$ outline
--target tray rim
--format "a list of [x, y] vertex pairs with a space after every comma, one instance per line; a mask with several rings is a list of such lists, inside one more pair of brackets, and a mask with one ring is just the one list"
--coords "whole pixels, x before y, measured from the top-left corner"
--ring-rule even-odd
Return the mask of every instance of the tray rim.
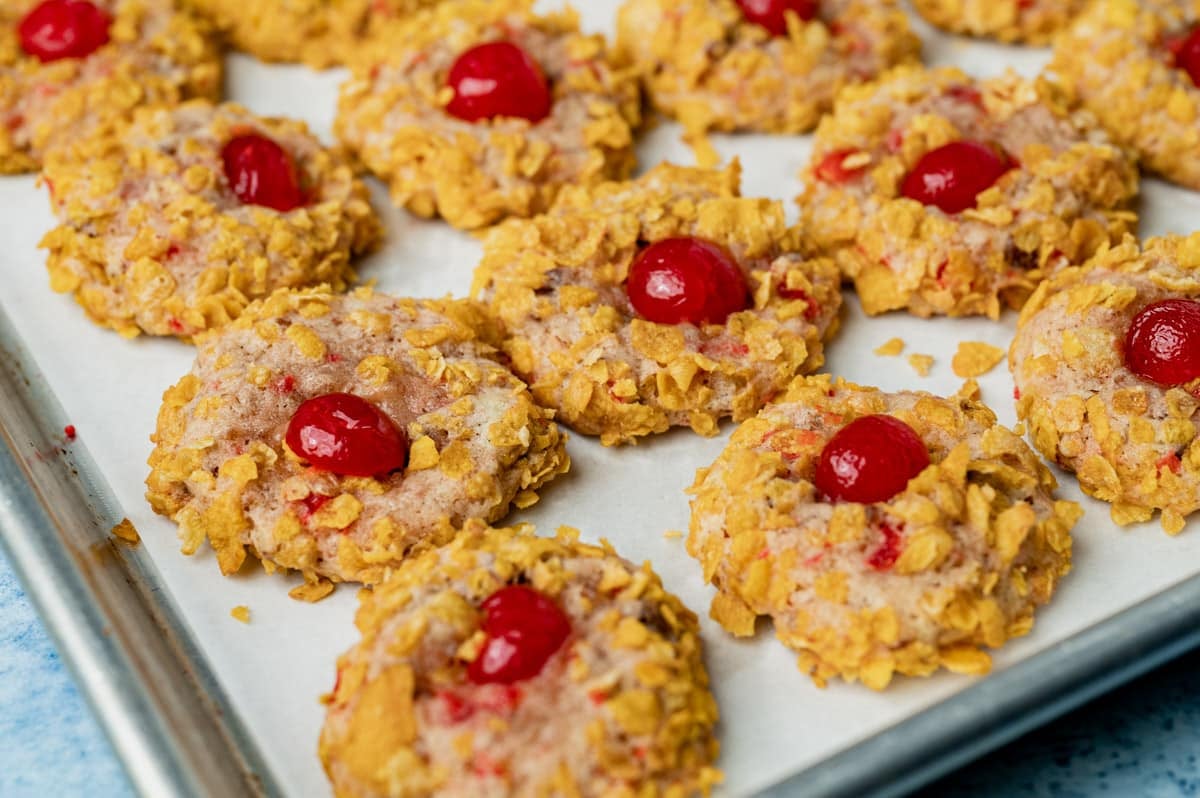
[[[0, 544], [105, 733], [135, 790], [144, 795], [172, 797], [284, 795], [260, 751], [216, 679], [143, 548], [116, 544], [109, 533], [119, 505], [81, 440], [66, 448], [56, 436], [66, 420], [61, 406], [4, 310], [0, 309], [0, 457]], [[903, 795], [1175, 657], [1200, 646], [1200, 575], [1193, 576], [1100, 622], [760, 791], [760, 796], [830, 798]], [[154, 689], [143, 679], [147, 672], [179, 675], [169, 694]], [[22, 449], [57, 452], [57, 457], [22, 457]], [[56, 505], [51, 497], [76, 500]], [[112, 611], [115, 595], [122, 612]]]

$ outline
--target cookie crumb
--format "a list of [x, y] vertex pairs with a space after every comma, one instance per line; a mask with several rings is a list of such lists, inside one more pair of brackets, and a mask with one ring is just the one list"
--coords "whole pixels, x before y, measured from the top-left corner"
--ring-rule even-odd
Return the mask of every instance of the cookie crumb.
[[292, 589], [288, 594], [292, 599], [309, 603], [315, 603], [323, 599], [332, 593], [335, 587], [331, 581], [324, 579], [314, 582], [307, 582]]
[[925, 377], [929, 374], [934, 362], [933, 356], [926, 354], [911, 354], [908, 359], [909, 365], [916, 371], [919, 376]]
[[248, 607], [244, 605], [237, 605], [230, 612], [230, 616], [236, 620], [244, 624], [248, 624], [250, 621], [250, 611]]
[[1005, 356], [1005, 350], [983, 342], [969, 341], [959, 342], [958, 348], [952, 359], [952, 369], [956, 376], [963, 378], [977, 377], [987, 373], [1003, 360]]
[[881, 356], [898, 356], [904, 351], [905, 343], [903, 339], [896, 337], [890, 339], [874, 350], [874, 354]]
[[123, 518], [121, 521], [112, 527], [111, 532], [112, 536], [120, 540], [133, 545], [140, 543], [140, 535], [132, 523], [128, 518]]
[[678, 530], [667, 530], [663, 533], [663, 537], [670, 540], [683, 538], [684, 535], [682, 531]]

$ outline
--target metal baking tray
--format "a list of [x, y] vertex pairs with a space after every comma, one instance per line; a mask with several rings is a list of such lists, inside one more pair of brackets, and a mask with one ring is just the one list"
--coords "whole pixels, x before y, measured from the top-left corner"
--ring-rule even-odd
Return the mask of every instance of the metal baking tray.
[[[149, 435], [160, 393], [189, 368], [190, 349], [173, 341], [125, 341], [90, 324], [71, 300], [49, 293], [36, 241], [53, 223], [31, 177], [0, 179], [0, 270], [6, 287], [0, 305], [0, 540], [141, 795], [153, 796], [328, 795], [314, 750], [322, 711], [316, 697], [332, 683], [334, 659], [353, 639], [354, 590], [343, 587], [331, 598], [312, 607], [286, 599], [287, 580], [259, 571], [225, 580], [209, 556], [182, 557], [171, 524], [152, 515], [141, 497]], [[929, 679], [901, 679], [882, 695], [841, 683], [819, 691], [794, 669], [792, 656], [765, 633], [748, 642], [733, 641], [705, 618], [701, 624], [723, 719], [720, 729], [727, 795], [860, 796], [902, 794], [1200, 643], [1200, 534], [1195, 525], [1172, 539], [1150, 524], [1122, 531], [1109, 522], [1106, 506], [1082, 497], [1070, 475], [1060, 475], [1063, 496], [1084, 502], [1087, 513], [1076, 530], [1076, 565], [1053, 602], [1039, 613], [1034, 633], [997, 651], [992, 675], [975, 679], [943, 673]], [[662, 534], [686, 526], [687, 506], [682, 490], [723, 445], [724, 436], [706, 441], [683, 431], [619, 451], [573, 435], [574, 473], [543, 490], [543, 501], [521, 516], [547, 533], [560, 523], [579, 526], [587, 538], [607, 537], [631, 560], [650, 559], [672, 589], [703, 616], [711, 594], [680, 542]], [[850, 297], [842, 333], [827, 353], [830, 370], [861, 382], [950, 393], [959, 387], [948, 366], [957, 340], [982, 340], [1006, 346], [1013, 321], [865, 319]], [[464, 294], [480, 245], [471, 238], [391, 209], [378, 186], [374, 197], [390, 231], [389, 245], [360, 270], [385, 290], [413, 295]], [[235, 55], [230, 58], [229, 94], [260, 113], [299, 115], [327, 138], [339, 73], [266, 66]], [[808, 138], [718, 137], [718, 150], [744, 159], [744, 193], [791, 200], [799, 188], [794, 176], [809, 154]], [[975, 74], [994, 74], [1008, 66], [1033, 75], [1046, 53], [960, 42], [919, 27], [931, 63], [957, 63]], [[1143, 233], [1187, 232], [1200, 213], [1200, 198], [1149, 180], [1142, 205]], [[671, 124], [651, 130], [638, 150], [643, 163], [691, 160]], [[931, 377], [919, 379], [901, 358], [879, 359], [870, 350], [894, 335], [937, 359]], [[980, 380], [985, 398], [1011, 424], [1011, 382], [1002, 367]], [[589, 2], [582, 8], [585, 27], [607, 30], [616, 2]], [[115, 540], [109, 529], [129, 516], [144, 536], [136, 548]], [[251, 606], [252, 623], [245, 627], [227, 616], [238, 603]], [[69, 441], [62, 430], [72, 423], [79, 439]]]

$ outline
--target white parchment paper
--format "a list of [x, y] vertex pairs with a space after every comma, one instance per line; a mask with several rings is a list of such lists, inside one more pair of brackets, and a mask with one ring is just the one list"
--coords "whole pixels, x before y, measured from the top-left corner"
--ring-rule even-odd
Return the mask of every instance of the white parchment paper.
[[[137, 528], [168, 590], [289, 796], [326, 796], [329, 791], [314, 750], [323, 712], [316, 698], [332, 686], [335, 657], [354, 640], [355, 589], [345, 586], [317, 606], [298, 603], [285, 596], [293, 581], [247, 566], [245, 576], [222, 578], [208, 550], [188, 559], [179, 554], [174, 526], [151, 512], [143, 498], [146, 459], [161, 392], [189, 369], [194, 352], [184, 343], [144, 338], [130, 342], [92, 325], [70, 299], [50, 293], [37, 241], [53, 224], [45, 194], [31, 177], [0, 178], [0, 302], [32, 351], [86, 445]], [[730, 427], [717, 439], [703, 439], [683, 430], [616, 451], [574, 434], [569, 444], [573, 472], [545, 489], [541, 503], [511, 519], [532, 520], [546, 534], [562, 523], [579, 527], [587, 539], [609, 538], [623, 555], [635, 561], [649, 559], [673, 591], [702, 616], [708, 664], [723, 716], [720, 731], [726, 795], [744, 795], [803, 769], [971, 685], [972, 679], [945, 673], [926, 679], [900, 679], [883, 694], [838, 683], [820, 691], [794, 669], [793, 656], [766, 633], [749, 642], [735, 642], [705, 617], [711, 593], [679, 539], [666, 539], [664, 530], [686, 530], [688, 509], [683, 490], [722, 447]], [[1051, 605], [1039, 613], [1033, 634], [1008, 645], [994, 657], [1000, 670], [1200, 571], [1200, 523], [1172, 540], [1152, 524], [1121, 530], [1110, 522], [1106, 505], [1082, 497], [1070, 475], [1060, 475], [1063, 496], [1083, 502], [1087, 512], [1076, 531], [1076, 567]], [[867, 320], [850, 297], [841, 335], [829, 349], [827, 368], [850, 379], [888, 389], [918, 388], [947, 395], [960, 387], [948, 364], [959, 340], [980, 340], [1007, 348], [1014, 320], [918, 320], [899, 315]], [[379, 184], [371, 184], [388, 228], [388, 244], [361, 267], [361, 277], [377, 279], [382, 290], [416, 296], [465, 294], [480, 249], [477, 241], [440, 223], [420, 221], [390, 207]], [[242, 56], [229, 57], [229, 96], [260, 113], [298, 116], [328, 141], [341, 70], [317, 74], [300, 67], [269, 67]], [[719, 151], [743, 159], [745, 194], [781, 198], [795, 216], [796, 175], [809, 154], [809, 137], [718, 137]], [[938, 35], [918, 22], [930, 63], [956, 63], [977, 75], [993, 75], [1010, 67], [1035, 75], [1047, 52], [968, 43]], [[1142, 206], [1144, 235], [1192, 231], [1200, 218], [1200, 196], [1147, 179]], [[691, 163], [674, 124], [651, 130], [638, 149], [642, 165], [666, 159]], [[1013, 424], [1012, 383], [1003, 365], [980, 380], [984, 395], [1004, 423]], [[903, 358], [878, 358], [871, 350], [895, 335], [907, 341], [907, 353], [932, 353], [936, 362], [930, 377], [918, 378]], [[585, 28], [610, 32], [616, 1], [581, 0]], [[244, 626], [228, 616], [232, 606], [249, 605], [253, 622]]]

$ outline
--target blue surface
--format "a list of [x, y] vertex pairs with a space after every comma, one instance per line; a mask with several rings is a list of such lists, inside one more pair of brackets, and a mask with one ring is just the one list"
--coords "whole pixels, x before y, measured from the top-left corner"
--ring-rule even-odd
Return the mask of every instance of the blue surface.
[[[1184, 657], [1011, 744], [922, 791], [923, 796], [942, 798], [1079, 798], [1094, 796], [1168, 798], [1200, 796], [1200, 652]], [[0, 795], [4, 798], [86, 797], [130, 796], [131, 790], [113, 754], [41, 626], [29, 602], [5, 562], [0, 558], [0, 735]]]

